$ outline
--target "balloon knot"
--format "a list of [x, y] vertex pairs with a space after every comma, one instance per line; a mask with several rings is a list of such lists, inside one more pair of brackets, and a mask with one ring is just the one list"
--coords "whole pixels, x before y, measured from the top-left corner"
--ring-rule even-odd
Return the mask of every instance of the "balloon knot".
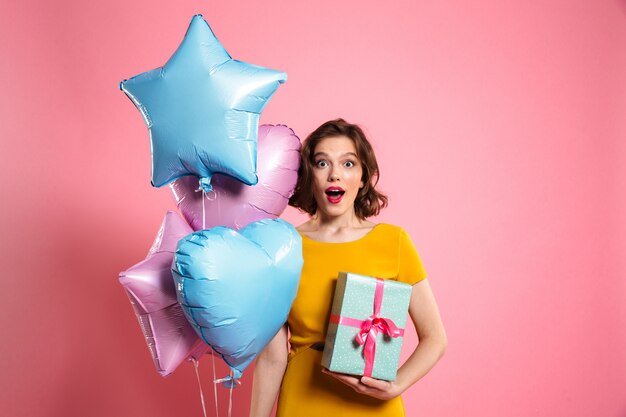
[[211, 178], [209, 175], [208, 177], [204, 177], [200, 178], [199, 183], [199, 187], [198, 191], [202, 190], [207, 193], [213, 190], [211, 183], [210, 185]]
[[226, 377], [214, 380], [214, 383], [221, 383], [223, 387], [228, 388], [234, 388], [238, 385], [241, 385], [241, 381], [231, 376], [226, 376]]

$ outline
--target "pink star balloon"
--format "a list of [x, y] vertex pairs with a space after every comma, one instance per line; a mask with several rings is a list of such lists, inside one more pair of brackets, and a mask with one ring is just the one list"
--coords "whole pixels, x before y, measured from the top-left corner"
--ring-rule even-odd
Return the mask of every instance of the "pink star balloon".
[[198, 358], [210, 349], [197, 335], [187, 320], [177, 300], [175, 286], [172, 276], [171, 268], [177, 241], [194, 231], [176, 212], [168, 211], [152, 246], [145, 260], [120, 273], [119, 279], [127, 294], [140, 324], [145, 339], [152, 356], [157, 372], [163, 376], [170, 375], [185, 359]]

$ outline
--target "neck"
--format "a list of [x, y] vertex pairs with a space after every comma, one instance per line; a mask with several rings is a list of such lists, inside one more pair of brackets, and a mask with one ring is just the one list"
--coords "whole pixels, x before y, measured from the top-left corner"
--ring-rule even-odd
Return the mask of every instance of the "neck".
[[340, 230], [356, 228], [362, 225], [363, 221], [356, 216], [354, 210], [350, 211], [338, 216], [330, 216], [318, 210], [315, 215], [311, 220], [311, 223], [319, 230], [339, 231]]

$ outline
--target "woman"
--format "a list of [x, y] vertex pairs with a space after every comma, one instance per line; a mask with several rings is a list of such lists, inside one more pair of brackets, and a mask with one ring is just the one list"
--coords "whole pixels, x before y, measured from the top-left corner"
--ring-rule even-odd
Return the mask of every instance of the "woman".
[[[446, 336], [436, 304], [419, 257], [407, 233], [400, 227], [387, 224], [375, 224], [366, 220], [386, 206], [388, 198], [375, 189], [379, 173], [377, 162], [371, 146], [360, 128], [341, 119], [323, 123], [306, 139], [302, 148], [298, 183], [290, 204], [310, 214], [311, 219], [297, 228], [302, 237], [304, 264], [298, 293], [287, 322], [257, 359], [254, 374], [251, 410], [251, 417], [269, 417], [278, 393], [277, 417], [383, 416], [405, 416], [404, 409], [400, 395], [429, 371], [444, 353], [446, 346]], [[401, 281], [413, 285], [409, 313], [419, 336], [419, 344], [408, 360], [399, 368], [396, 380], [392, 382], [335, 373], [323, 369], [320, 364], [337, 274], [342, 271]], [[292, 335], [288, 342], [288, 329]]]

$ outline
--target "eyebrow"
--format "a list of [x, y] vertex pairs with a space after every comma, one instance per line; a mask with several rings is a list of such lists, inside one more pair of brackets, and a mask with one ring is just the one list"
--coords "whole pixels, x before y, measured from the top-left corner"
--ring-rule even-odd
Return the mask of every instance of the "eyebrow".
[[[357, 155], [353, 152], [348, 152], [341, 155], [340, 154], [340, 158], [345, 156], [349, 156], [350, 155], [355, 157], [356, 159], [357, 157]], [[314, 158], [318, 156], [328, 156], [328, 154], [324, 152], [318, 152], [313, 155]]]

